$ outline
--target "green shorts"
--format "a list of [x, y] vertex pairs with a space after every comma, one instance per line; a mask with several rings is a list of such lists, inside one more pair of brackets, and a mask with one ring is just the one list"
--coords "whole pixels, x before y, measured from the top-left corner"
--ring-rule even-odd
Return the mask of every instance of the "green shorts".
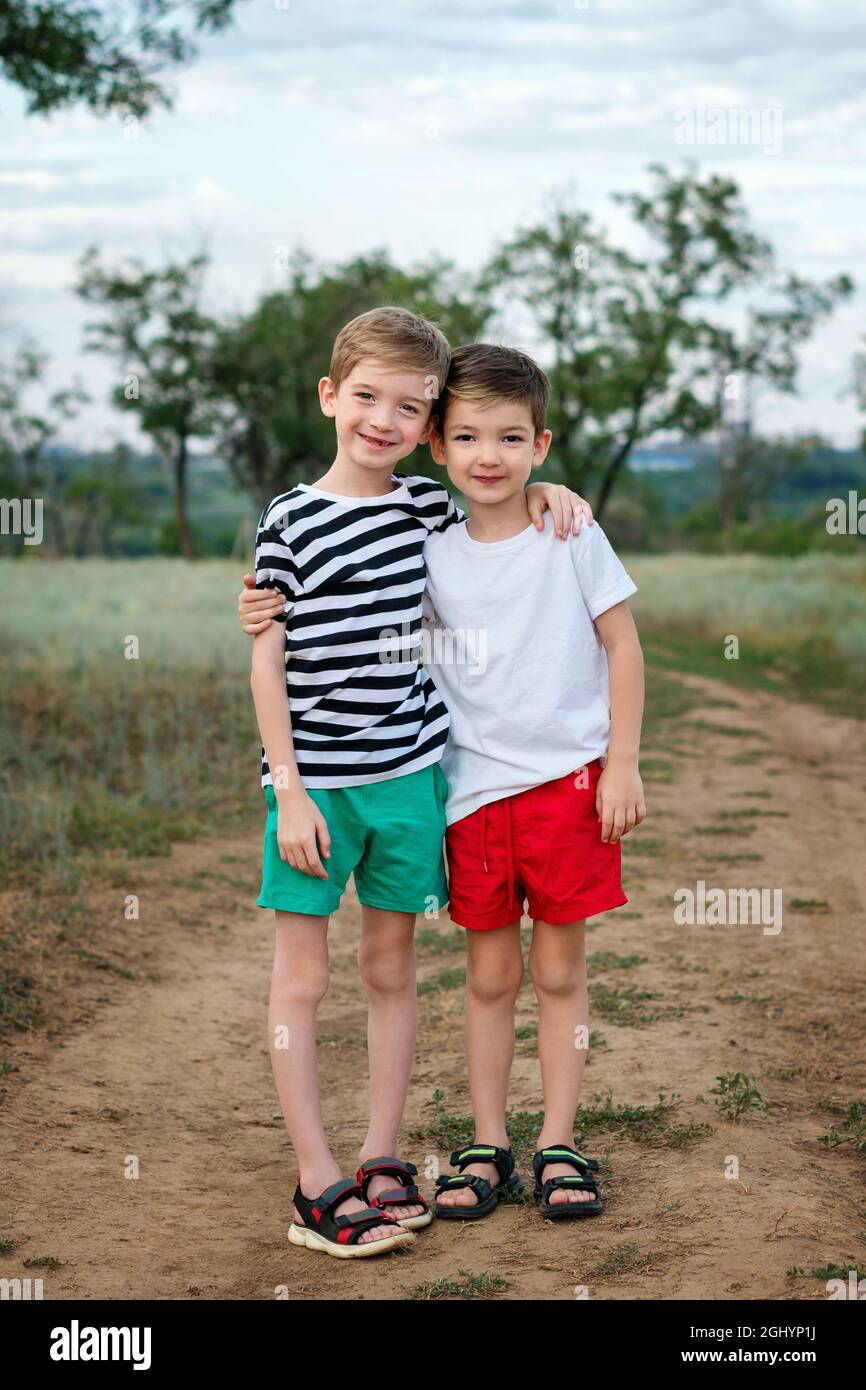
[[268, 809], [264, 835], [263, 880], [257, 906], [312, 915], [330, 915], [338, 907], [350, 874], [354, 873], [356, 890], [361, 904], [414, 914], [444, 907], [449, 900], [443, 850], [448, 783], [438, 762], [412, 773], [377, 782], [346, 788], [308, 789], [308, 794], [323, 814], [331, 836], [331, 858], [322, 861], [328, 876], [325, 880], [299, 871], [280, 857], [277, 835], [278, 810], [274, 789], [268, 784], [264, 789]]

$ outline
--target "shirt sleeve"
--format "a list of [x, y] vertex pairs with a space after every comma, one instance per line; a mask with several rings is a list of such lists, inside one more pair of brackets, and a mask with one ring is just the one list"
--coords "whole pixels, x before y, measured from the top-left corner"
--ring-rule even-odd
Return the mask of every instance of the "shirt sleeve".
[[598, 523], [594, 522], [592, 526], [583, 525], [577, 537], [569, 538], [572, 559], [581, 593], [592, 620], [637, 591], [637, 586], [628, 574]]
[[277, 527], [263, 526], [264, 512], [256, 535], [255, 560], [256, 589], [274, 588], [283, 594], [285, 601], [282, 613], [275, 615], [275, 621], [288, 622], [292, 613], [299, 586], [295, 563], [284, 533]]
[[462, 510], [456, 504], [450, 493], [448, 493], [448, 503], [446, 512], [439, 524], [434, 529], [440, 532], [444, 531], [454, 524], [463, 522], [465, 519], [465, 515]]
[[456, 505], [452, 496], [443, 484], [436, 488], [436, 493], [431, 495], [431, 499], [438, 504], [434, 513], [427, 521], [431, 533], [440, 533], [446, 530], [452, 525], [463, 521], [465, 516], [461, 509]]

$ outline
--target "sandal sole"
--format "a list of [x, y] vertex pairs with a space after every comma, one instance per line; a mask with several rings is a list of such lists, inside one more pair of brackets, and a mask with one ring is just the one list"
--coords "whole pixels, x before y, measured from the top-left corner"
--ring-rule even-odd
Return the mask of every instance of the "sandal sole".
[[290, 1243], [325, 1253], [331, 1256], [343, 1259], [352, 1258], [363, 1258], [383, 1253], [412, 1244], [416, 1238], [411, 1231], [404, 1231], [400, 1234], [374, 1241], [351, 1245], [341, 1245], [325, 1239], [313, 1231], [305, 1227], [298, 1227], [293, 1223], [288, 1229], [288, 1238]]
[[539, 1214], [545, 1219], [570, 1219], [590, 1217], [603, 1214], [604, 1205], [595, 1206], [593, 1202], [587, 1203], [576, 1203], [566, 1202], [553, 1206], [544, 1207], [539, 1204]]
[[[540, 1215], [545, 1219], [550, 1219], [554, 1220], [588, 1218], [603, 1214], [603, 1209], [586, 1211], [576, 1210], [575, 1211], [567, 1210], [561, 1213], [552, 1209], [548, 1211], [540, 1211]], [[577, 1204], [562, 1204], [569, 1208]]]
[[427, 1212], [415, 1217], [401, 1219], [397, 1219], [399, 1224], [405, 1230], [410, 1230], [421, 1229], [432, 1223], [433, 1217], [432, 1212]]

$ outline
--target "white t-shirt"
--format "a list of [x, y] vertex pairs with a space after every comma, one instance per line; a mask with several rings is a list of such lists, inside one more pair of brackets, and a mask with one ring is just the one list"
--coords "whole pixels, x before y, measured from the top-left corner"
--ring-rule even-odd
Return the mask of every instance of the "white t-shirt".
[[532, 525], [508, 540], [489, 543], [472, 540], [464, 522], [429, 536], [423, 549], [428, 573], [424, 607], [430, 671], [451, 713], [451, 726], [441, 765], [450, 785], [446, 813], [448, 825], [469, 815], [483, 805], [556, 779], [607, 753], [611, 732], [607, 656], [593, 620], [637, 590], [597, 522], [564, 540], [557, 538], [548, 512], [543, 534]]

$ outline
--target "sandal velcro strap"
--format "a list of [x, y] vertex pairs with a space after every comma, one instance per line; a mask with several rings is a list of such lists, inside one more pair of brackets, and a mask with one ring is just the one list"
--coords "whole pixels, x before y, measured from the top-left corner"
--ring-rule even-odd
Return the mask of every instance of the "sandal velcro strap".
[[493, 1164], [496, 1168], [501, 1184], [506, 1183], [516, 1167], [512, 1149], [506, 1150], [497, 1146], [474, 1143], [460, 1150], [455, 1150], [451, 1155], [451, 1164], [461, 1170], [471, 1163], [484, 1162]]
[[553, 1145], [536, 1152], [533, 1158], [533, 1168], [538, 1182], [542, 1169], [547, 1165], [553, 1163], [566, 1163], [577, 1169], [581, 1173], [599, 1170], [599, 1165], [596, 1159], [586, 1158], [575, 1150], [565, 1145]]
[[598, 1188], [595, 1179], [588, 1177], [569, 1176], [561, 1175], [547, 1179], [544, 1184], [543, 1189], [546, 1201], [550, 1191], [568, 1187], [598, 1192]]
[[472, 1162], [493, 1162], [497, 1153], [505, 1152], [491, 1145], [472, 1144], [463, 1149], [455, 1150], [450, 1157], [451, 1164], [455, 1166]]
[[392, 1224], [397, 1231], [401, 1230], [398, 1223], [388, 1214], [367, 1209], [338, 1216], [333, 1223], [338, 1244], [355, 1244], [366, 1231], [385, 1224]]
[[[600, 1202], [600, 1193], [595, 1179], [566, 1176], [561, 1176], [548, 1179], [536, 1195], [540, 1197], [543, 1209], [551, 1205], [550, 1199], [552, 1194], [558, 1190], [569, 1190], [582, 1189], [591, 1193], [596, 1202]], [[567, 1203], [561, 1204], [569, 1208], [577, 1207], [585, 1209], [594, 1204], [590, 1203]]]
[[[357, 1175], [363, 1195], [369, 1206], [383, 1209], [389, 1205], [407, 1205], [420, 1207], [422, 1216], [427, 1214], [429, 1209], [417, 1186], [411, 1179], [417, 1174], [417, 1167], [398, 1158], [387, 1156], [381, 1156], [367, 1161], [360, 1165]], [[379, 1175], [394, 1177], [399, 1185], [386, 1190], [371, 1198], [368, 1194], [372, 1178]]]
[[315, 1201], [309, 1203], [312, 1212], [317, 1221], [351, 1195], [364, 1201], [362, 1188], [352, 1179], [347, 1178], [339, 1180], [324, 1190]]
[[443, 1177], [437, 1179], [437, 1196], [443, 1191], [458, 1188], [470, 1188], [476, 1195], [479, 1204], [487, 1200], [494, 1190], [489, 1182], [482, 1177], [477, 1175], [462, 1174]]
[[360, 1164], [358, 1171], [358, 1181], [362, 1182], [364, 1178], [377, 1174], [382, 1174], [397, 1177], [405, 1177], [410, 1178], [417, 1175], [417, 1166], [394, 1157], [379, 1157]]
[[368, 1201], [371, 1206], [383, 1206], [391, 1204], [398, 1204], [417, 1205], [422, 1201], [419, 1191], [413, 1183], [381, 1192]]
[[334, 1224], [338, 1227], [365, 1225], [373, 1226], [395, 1220], [390, 1215], [378, 1212], [370, 1208], [366, 1208], [358, 1211], [337, 1215]]

